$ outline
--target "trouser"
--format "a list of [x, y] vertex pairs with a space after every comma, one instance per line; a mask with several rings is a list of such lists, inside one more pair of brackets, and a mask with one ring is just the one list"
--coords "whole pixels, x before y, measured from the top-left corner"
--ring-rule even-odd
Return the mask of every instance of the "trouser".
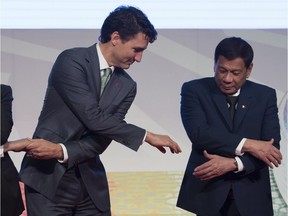
[[[233, 194], [233, 192], [231, 189], [226, 200], [221, 208], [219, 213], [217, 213], [217, 215], [226, 216], [241, 216], [237, 207], [236, 204]], [[201, 215], [197, 214], [197, 216], [203, 216], [205, 215]]]
[[67, 171], [64, 175], [60, 181], [55, 197], [52, 201], [33, 189], [25, 185], [26, 202], [27, 208], [27, 212], [29, 216], [80, 216], [111, 216], [110, 209], [106, 212], [101, 211], [95, 206], [90, 197], [82, 180], [78, 168], [74, 168]]

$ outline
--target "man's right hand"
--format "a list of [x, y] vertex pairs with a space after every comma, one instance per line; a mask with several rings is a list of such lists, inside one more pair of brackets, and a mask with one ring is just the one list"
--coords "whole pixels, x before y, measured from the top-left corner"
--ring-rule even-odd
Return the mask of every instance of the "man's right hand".
[[43, 159], [43, 160], [47, 159], [51, 159], [55, 158], [59, 160], [63, 160], [63, 151], [61, 146], [52, 142], [42, 139], [38, 139], [24, 138], [26, 139], [21, 139], [14, 141], [10, 141], [4, 144], [4, 152], [12, 151], [17, 152], [23, 151], [27, 152], [27, 156], [32, 157], [38, 159]]
[[281, 151], [274, 146], [273, 147], [274, 138], [269, 141], [264, 141], [249, 139], [247, 139], [244, 144], [242, 151], [248, 153], [262, 161], [266, 164], [271, 168], [277, 167], [281, 164], [282, 156]]
[[156, 134], [149, 132], [147, 132], [147, 135], [145, 141], [151, 145], [159, 149], [162, 153], [166, 153], [166, 151], [165, 147], [171, 148], [170, 149], [171, 153], [180, 153], [181, 151], [181, 150], [178, 144], [174, 141], [168, 136], [166, 135], [162, 135]]

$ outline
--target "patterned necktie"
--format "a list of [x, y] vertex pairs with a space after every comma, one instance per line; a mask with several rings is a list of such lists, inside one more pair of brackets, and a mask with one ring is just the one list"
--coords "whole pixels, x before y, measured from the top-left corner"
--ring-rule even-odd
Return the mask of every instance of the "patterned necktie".
[[102, 70], [101, 83], [101, 95], [103, 91], [109, 80], [110, 76], [112, 72], [111, 68], [107, 68]]
[[238, 97], [236, 96], [227, 96], [227, 98], [226, 98], [228, 103], [229, 103], [230, 106], [229, 107], [230, 114], [233, 121], [233, 119], [235, 114], [237, 101], [238, 101]]

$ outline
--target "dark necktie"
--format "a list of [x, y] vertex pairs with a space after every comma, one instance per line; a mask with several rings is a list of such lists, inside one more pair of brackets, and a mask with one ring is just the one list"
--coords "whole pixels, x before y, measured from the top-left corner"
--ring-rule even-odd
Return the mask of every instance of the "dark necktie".
[[229, 103], [230, 106], [229, 107], [230, 114], [233, 121], [233, 119], [235, 114], [236, 108], [236, 106], [238, 98], [237, 96], [227, 96], [227, 98], [226, 98], [228, 103]]
[[111, 68], [107, 68], [102, 71], [103, 73], [103, 75], [101, 77], [101, 95], [105, 87], [109, 80], [110, 76], [112, 72]]

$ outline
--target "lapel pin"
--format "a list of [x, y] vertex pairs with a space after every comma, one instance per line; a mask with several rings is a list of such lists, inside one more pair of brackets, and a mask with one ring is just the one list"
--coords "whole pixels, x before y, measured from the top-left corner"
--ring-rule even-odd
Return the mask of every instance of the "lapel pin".
[[247, 105], [242, 105], [242, 109], [247, 109]]

